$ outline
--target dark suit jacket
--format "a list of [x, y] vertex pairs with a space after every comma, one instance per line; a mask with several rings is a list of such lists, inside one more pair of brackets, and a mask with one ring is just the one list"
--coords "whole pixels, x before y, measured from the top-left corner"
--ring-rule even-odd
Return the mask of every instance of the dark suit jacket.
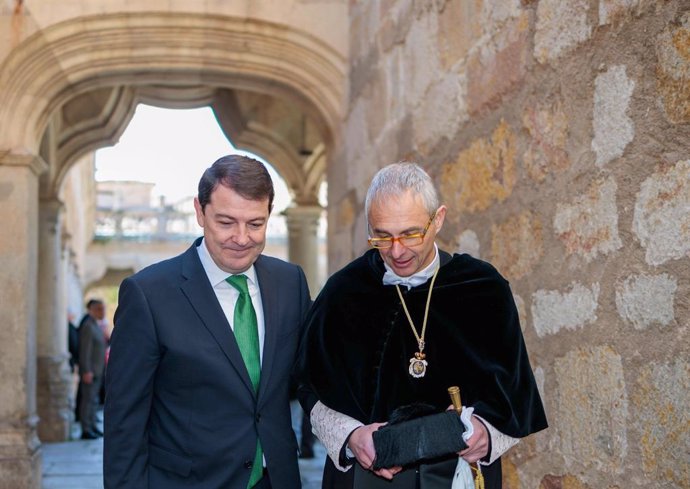
[[259, 435], [273, 489], [300, 488], [296, 440], [291, 424], [288, 393], [304, 316], [311, 301], [304, 273], [298, 266], [261, 255], [255, 264], [263, 306], [265, 330], [261, 377], [258, 397], [255, 393], [234, 336], [198, 257], [197, 242], [180, 256], [149, 267], [123, 281], [116, 313], [106, 380], [104, 459], [104, 488], [159, 489], [246, 489]]
[[97, 378], [102, 376], [104, 371], [105, 363], [106, 340], [103, 332], [95, 319], [87, 313], [81, 321], [79, 331], [79, 356], [80, 374], [90, 372]]

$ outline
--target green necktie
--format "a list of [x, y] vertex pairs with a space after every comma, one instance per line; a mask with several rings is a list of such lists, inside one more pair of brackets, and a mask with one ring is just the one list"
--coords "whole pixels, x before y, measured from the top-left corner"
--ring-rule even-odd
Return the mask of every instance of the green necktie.
[[[258, 392], [261, 371], [257, 319], [249, 294], [246, 275], [232, 275], [225, 280], [239, 291], [239, 296], [235, 306], [233, 322], [234, 332], [237, 342], [255, 392]], [[263, 476], [263, 454], [260, 441], [257, 437], [256, 452], [247, 488], [253, 487]]]

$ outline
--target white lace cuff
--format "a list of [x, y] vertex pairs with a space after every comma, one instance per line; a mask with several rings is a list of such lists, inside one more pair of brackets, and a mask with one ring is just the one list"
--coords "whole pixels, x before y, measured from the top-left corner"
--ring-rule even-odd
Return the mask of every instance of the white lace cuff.
[[344, 467], [340, 465], [340, 453], [349, 435], [357, 428], [364, 425], [361, 422], [344, 414], [329, 408], [318, 400], [310, 414], [310, 418], [314, 435], [320, 440], [326, 449], [328, 455], [338, 470], [344, 472], [350, 469], [351, 466]]
[[489, 462], [479, 462], [483, 465], [488, 465], [494, 462], [508, 450], [519, 442], [519, 438], [514, 438], [499, 431], [483, 418], [479, 416], [475, 415], [486, 426], [491, 442], [491, 452]]

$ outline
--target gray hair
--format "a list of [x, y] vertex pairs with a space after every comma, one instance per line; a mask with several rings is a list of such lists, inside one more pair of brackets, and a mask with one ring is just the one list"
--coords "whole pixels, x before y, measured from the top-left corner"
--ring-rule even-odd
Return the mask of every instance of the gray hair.
[[399, 196], [409, 189], [420, 197], [429, 214], [433, 213], [439, 206], [439, 199], [437, 191], [429, 175], [417, 163], [403, 162], [388, 165], [378, 171], [373, 178], [367, 193], [365, 203], [365, 214], [368, 222], [370, 209], [373, 202], [380, 200]]

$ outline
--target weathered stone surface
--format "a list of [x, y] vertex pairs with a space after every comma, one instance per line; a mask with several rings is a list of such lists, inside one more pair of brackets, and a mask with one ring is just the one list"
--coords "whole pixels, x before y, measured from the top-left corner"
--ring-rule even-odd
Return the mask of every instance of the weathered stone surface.
[[475, 231], [469, 229], [463, 231], [458, 238], [457, 253], [466, 253], [476, 258], [481, 258], [481, 247], [480, 242], [478, 236]]
[[337, 209], [337, 221], [340, 229], [350, 227], [354, 223], [355, 215], [355, 208], [351, 199], [346, 197], [340, 204]]
[[438, 22], [438, 47], [442, 66], [446, 71], [465, 57], [482, 33], [482, 0], [470, 0], [468, 1], [449, 1], [444, 4], [443, 9], [439, 11], [437, 18]]
[[643, 457], [641, 466], [650, 479], [657, 482], [657, 487], [667, 487], [661, 483], [671, 484], [668, 487], [690, 487], [690, 427], [690, 365], [686, 357], [667, 363], [653, 363], [642, 368], [631, 397], [636, 413], [636, 424], [642, 433], [640, 444]]
[[38, 489], [40, 485], [40, 448], [36, 433], [37, 418], [35, 411], [37, 386], [36, 381], [36, 317], [38, 266], [38, 181], [37, 174], [42, 160], [32, 155], [4, 154], [0, 150], [0, 193], [4, 193], [0, 210], [0, 218], [6, 229], [13, 230], [0, 236], [0, 269], [4, 275], [0, 292], [0, 388], [0, 489]]
[[41, 454], [39, 450], [33, 456], [18, 458], [7, 457], [0, 460], [0, 474], [2, 474], [2, 478], [0, 478], [0, 489], [37, 489], [42, 486], [41, 465]]
[[578, 254], [585, 258], [588, 262], [600, 254], [605, 255], [619, 249], [622, 245], [618, 232], [618, 215], [616, 205], [616, 193], [617, 187], [614, 179], [610, 178], [605, 180], [596, 181], [591, 185], [586, 194], [578, 196], [572, 204], [558, 204], [554, 218], [554, 231], [565, 246], [567, 254]]
[[350, 10], [351, 14], [349, 20], [350, 34], [349, 38], [350, 42], [349, 48], [351, 60], [357, 60], [361, 57], [367, 55], [368, 51], [374, 46], [374, 40], [379, 29], [378, 20], [379, 22], [378, 10], [374, 2], [360, 2], [356, 8]]
[[635, 84], [632, 80], [628, 79], [625, 66], [613, 66], [607, 71], [597, 76], [595, 82], [593, 122], [594, 136], [592, 143], [592, 149], [596, 154], [596, 164], [601, 167], [612, 160], [622, 155], [625, 148], [632, 140], [634, 136], [634, 128], [632, 119], [626, 115]]
[[538, 3], [536, 30], [534, 37], [535, 51], [535, 57], [540, 63], [544, 63], [555, 60], [580, 43], [590, 38], [592, 29], [588, 22], [587, 17], [590, 6], [589, 0], [574, 0], [565, 2], [560, 0], [542, 0]]
[[521, 328], [523, 332], [525, 331], [527, 319], [525, 303], [521, 296], [517, 295], [518, 294], [513, 293], [513, 297], [518, 313], [519, 320]]
[[441, 77], [444, 73], [441, 68], [437, 44], [437, 26], [435, 17], [428, 15], [424, 15], [413, 23], [403, 46], [404, 70], [401, 77], [404, 87], [405, 99], [401, 101], [409, 107], [414, 107], [419, 104], [427, 102], [425, 96], [428, 89], [433, 82]]
[[392, 5], [381, 5], [380, 12], [383, 19], [379, 33], [380, 44], [382, 52], [388, 52], [397, 44], [403, 44], [413, 20], [413, 0], [403, 0], [395, 3], [395, 7]]
[[388, 121], [388, 113], [386, 109], [388, 97], [387, 88], [384, 75], [380, 69], [376, 69], [374, 74], [371, 76], [370, 81], [365, 90], [367, 103], [365, 110], [367, 121], [367, 126], [371, 134], [381, 134], [383, 131]]
[[575, 476], [571, 474], [567, 474], [559, 476], [548, 474], [540, 481], [539, 489], [590, 489], [590, 487]]
[[626, 321], [632, 324], [634, 328], [640, 330], [645, 329], [654, 324], [667, 325], [674, 319], [674, 301], [677, 288], [677, 280], [664, 273], [659, 275], [636, 275], [627, 277], [623, 282], [618, 284], [616, 288], [616, 304], [619, 315]]
[[460, 153], [456, 162], [443, 164], [440, 192], [444, 201], [457, 213], [468, 212], [474, 212], [486, 209], [494, 202], [500, 202], [506, 199], [512, 191], [516, 181], [515, 168], [516, 138], [506, 121], [502, 121], [494, 131], [490, 139], [479, 139], [474, 141], [469, 148]]
[[73, 418], [73, 412], [71, 408], [71, 397], [73, 384], [71, 372], [67, 364], [67, 355], [52, 357], [38, 357], [37, 366], [37, 409], [40, 419], [38, 426], [38, 433], [42, 442], [69, 441], [70, 429], [70, 423]]
[[355, 256], [359, 256], [369, 248], [367, 240], [369, 235], [367, 217], [363, 211], [357, 215], [354, 225], [353, 234], [354, 252]]
[[367, 55], [353, 62], [350, 67], [349, 77], [350, 99], [357, 100], [357, 96], [362, 95], [364, 90], [370, 83], [376, 68], [379, 62], [378, 53], [375, 51], [370, 51]]
[[579, 349], [570, 352], [563, 357], [555, 359], [554, 369], [558, 386], [556, 396], [556, 413], [551, 417], [559, 421], [554, 427], [561, 454], [565, 463], [565, 468], [582, 467], [593, 469], [605, 469], [607, 473], [620, 473], [627, 454], [628, 444], [626, 427], [628, 422], [628, 400], [621, 356], [609, 346], [600, 346], [595, 348]]
[[388, 97], [385, 110], [388, 115], [389, 122], [397, 121], [397, 130], [401, 132], [406, 132], [403, 136], [407, 142], [406, 146], [412, 146], [412, 141], [408, 137], [407, 131], [408, 127], [412, 127], [412, 117], [408, 113], [406, 94], [407, 87], [405, 82], [408, 75], [405, 71], [406, 61], [404, 48], [399, 48], [394, 50], [382, 60], [383, 70], [385, 72], [386, 92]]
[[485, 31], [492, 31], [501, 27], [505, 22], [520, 16], [524, 13], [520, 0], [507, 0], [500, 2], [484, 2], [482, 16]]
[[[370, 144], [369, 139], [369, 133], [367, 123], [367, 112], [366, 101], [360, 98], [355, 103], [351, 110], [345, 129], [345, 136], [350, 143], [344, 148], [346, 161], [355, 162], [365, 153]], [[354, 172], [353, 164], [348, 167], [348, 181], [352, 181], [350, 174]]]
[[646, 251], [645, 260], [649, 265], [659, 265], [673, 259], [679, 259], [690, 255], [690, 160], [680, 161], [669, 167], [662, 167], [643, 182], [637, 194], [633, 219], [633, 231]]
[[502, 467], [502, 485], [503, 489], [520, 489], [521, 485], [520, 484], [519, 474], [516, 466], [509, 457], [503, 457], [501, 461]]
[[466, 80], [464, 74], [450, 73], [431, 85], [425, 103], [421, 104], [415, 112], [415, 143], [420, 153], [427, 154], [433, 146], [437, 142], [448, 134], [454, 134], [458, 129], [461, 123], [467, 121], [469, 117], [466, 104]]
[[606, 25], [614, 22], [640, 5], [640, 0], [599, 0], [599, 25]]
[[469, 110], [471, 114], [475, 114], [499, 101], [502, 96], [517, 86], [524, 77], [529, 56], [528, 30], [529, 24], [528, 17], [525, 13], [502, 29], [493, 41], [482, 46], [471, 55], [468, 61], [468, 92]]
[[531, 311], [535, 329], [538, 336], [542, 337], [548, 334], [554, 334], [563, 329], [573, 330], [581, 328], [588, 324], [595, 322], [597, 318], [596, 314], [600, 287], [598, 283], [594, 283], [590, 288], [578, 283], [572, 283], [566, 292], [562, 293], [556, 290], [539, 290], [533, 294], [532, 299]]
[[[545, 374], [544, 369], [540, 366], [536, 366], [534, 369], [534, 373], [535, 381], [537, 385], [539, 393], [543, 402], [546, 398], [545, 391], [544, 392]], [[547, 417], [548, 419], [548, 412]]]
[[528, 107], [523, 114], [523, 123], [530, 136], [528, 147], [523, 156], [523, 160], [528, 174], [534, 181], [541, 182], [549, 172], [562, 170], [568, 167], [570, 163], [565, 147], [568, 134], [568, 120], [559, 102], [552, 106]]
[[[390, 11], [392, 7], [399, 3], [401, 3], [396, 0], [382, 0], [379, 2], [379, 12], [382, 17], [383, 17]], [[368, 2], [371, 3], [373, 2]]]
[[[545, 411], [549, 427], [545, 430], [539, 433], [534, 436], [534, 452], [538, 458], [542, 454], [553, 452], [554, 447], [553, 430], [555, 423], [553, 416], [552, 403], [555, 396], [553, 390], [545, 391], [545, 376], [544, 369], [540, 366], [534, 368], [534, 357], [531, 360], [534, 371], [535, 378]], [[528, 470], [529, 477], [532, 481], [528, 487], [537, 487], [539, 478], [543, 475], [544, 469], [539, 470]]]
[[658, 38], [656, 47], [658, 62], [656, 69], [657, 86], [660, 93], [667, 118], [671, 123], [685, 123], [690, 122], [690, 13], [685, 13], [681, 18], [679, 23], [670, 25]]
[[492, 225], [491, 230], [492, 239], [491, 244], [492, 264], [509, 280], [518, 279], [527, 275], [538, 262], [543, 253], [542, 225], [538, 218], [529, 211], [524, 211], [518, 215], [512, 216], [497, 225]]

